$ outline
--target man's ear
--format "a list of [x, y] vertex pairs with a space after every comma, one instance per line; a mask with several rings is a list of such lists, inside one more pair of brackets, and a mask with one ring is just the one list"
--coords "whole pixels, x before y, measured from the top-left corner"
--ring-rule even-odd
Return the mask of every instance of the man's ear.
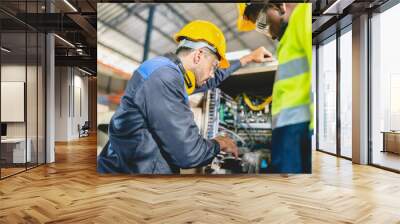
[[281, 14], [281, 16], [285, 14], [287, 10], [286, 9], [286, 3], [281, 3], [279, 6], [280, 16]]
[[193, 58], [193, 62], [194, 64], [198, 64], [200, 60], [201, 56], [201, 52], [200, 50], [196, 50], [192, 53], [194, 54]]

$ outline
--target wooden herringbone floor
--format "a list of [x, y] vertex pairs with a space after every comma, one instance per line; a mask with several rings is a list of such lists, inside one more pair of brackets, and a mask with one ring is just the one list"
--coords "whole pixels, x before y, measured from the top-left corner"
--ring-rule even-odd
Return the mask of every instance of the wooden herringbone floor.
[[329, 223], [400, 223], [400, 175], [367, 166], [352, 165], [350, 161], [336, 158], [316, 151], [313, 155], [313, 175], [293, 175], [287, 178], [279, 176], [203, 177], [159, 177], [99, 176], [96, 172], [96, 137], [90, 137], [66, 144], [57, 144], [56, 152], [57, 160], [55, 164], [40, 167], [7, 179], [0, 181], [0, 223], [174, 223]]

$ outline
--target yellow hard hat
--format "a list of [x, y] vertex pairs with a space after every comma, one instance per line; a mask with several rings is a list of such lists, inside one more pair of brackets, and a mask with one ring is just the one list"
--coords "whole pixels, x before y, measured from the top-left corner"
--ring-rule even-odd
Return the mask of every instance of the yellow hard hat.
[[226, 43], [224, 35], [220, 29], [217, 26], [210, 22], [202, 20], [196, 20], [191, 22], [186, 25], [177, 33], [174, 36], [175, 41], [178, 43], [183, 39], [188, 39], [192, 41], [204, 41], [216, 49], [217, 53], [219, 57], [219, 65], [221, 68], [225, 68], [229, 67], [229, 62], [226, 58]]
[[242, 31], [243, 32], [247, 31], [251, 31], [255, 29], [256, 27], [255, 23], [251, 22], [253, 21], [247, 20], [244, 16], [244, 12], [246, 8], [246, 3], [237, 3], [238, 16], [237, 25], [238, 31]]

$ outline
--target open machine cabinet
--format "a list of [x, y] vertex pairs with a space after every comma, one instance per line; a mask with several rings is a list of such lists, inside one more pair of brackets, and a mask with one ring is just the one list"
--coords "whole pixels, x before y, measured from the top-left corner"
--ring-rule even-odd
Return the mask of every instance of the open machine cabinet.
[[235, 159], [232, 155], [221, 152], [210, 164], [203, 168], [200, 172], [208, 174], [240, 174], [249, 173], [254, 174], [267, 172], [270, 161], [271, 137], [272, 133], [271, 124], [272, 120], [271, 113], [271, 105], [267, 99], [272, 93], [272, 89], [277, 63], [269, 63], [256, 66], [244, 68], [240, 69], [223, 82], [220, 88], [208, 91], [204, 96], [202, 102], [202, 126], [200, 129], [203, 135], [209, 139], [222, 135], [231, 137], [238, 145], [240, 152], [239, 158]]

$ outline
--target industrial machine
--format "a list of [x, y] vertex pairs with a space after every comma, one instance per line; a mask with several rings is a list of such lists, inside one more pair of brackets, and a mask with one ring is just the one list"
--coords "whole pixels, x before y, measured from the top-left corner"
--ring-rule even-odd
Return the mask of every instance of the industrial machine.
[[208, 91], [204, 98], [203, 103], [204, 127], [202, 128], [204, 136], [210, 139], [220, 135], [228, 136], [234, 140], [238, 146], [240, 152], [238, 160], [233, 155], [222, 152], [214, 158], [211, 164], [207, 165], [201, 172], [208, 174], [254, 174], [267, 172], [270, 162], [271, 136], [272, 132], [271, 125], [272, 120], [271, 111], [271, 102], [272, 86], [277, 65], [269, 63], [263, 66], [251, 67], [240, 70], [224, 81], [220, 88]]

